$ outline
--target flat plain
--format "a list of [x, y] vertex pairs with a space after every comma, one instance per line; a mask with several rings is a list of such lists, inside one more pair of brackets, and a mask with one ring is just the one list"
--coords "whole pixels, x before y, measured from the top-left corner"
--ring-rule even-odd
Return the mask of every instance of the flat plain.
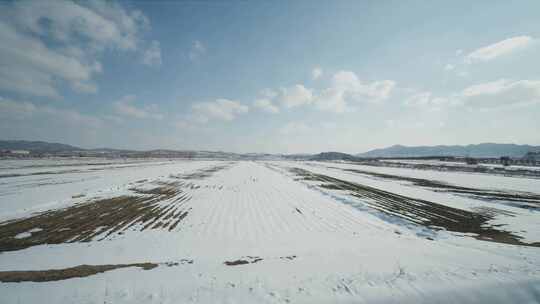
[[52, 303], [366, 303], [454, 303], [459, 301], [490, 303], [535, 303], [540, 297], [540, 180], [532, 174], [491, 174], [437, 169], [437, 162], [427, 169], [337, 162], [162, 160], [53, 159], [49, 160], [4, 160], [0, 164], [0, 303], [38, 303], [45, 297]]

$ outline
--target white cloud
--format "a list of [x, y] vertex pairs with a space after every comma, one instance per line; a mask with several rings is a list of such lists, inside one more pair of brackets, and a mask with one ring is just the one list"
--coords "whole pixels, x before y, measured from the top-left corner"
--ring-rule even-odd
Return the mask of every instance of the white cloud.
[[455, 69], [455, 66], [451, 64], [446, 64], [444, 68], [446, 71], [450, 71]]
[[347, 103], [344, 96], [345, 92], [341, 90], [334, 88], [326, 88], [316, 97], [315, 104], [318, 109], [324, 111], [328, 111], [338, 113], [342, 113], [347, 112], [353, 110]]
[[338, 71], [333, 77], [333, 88], [341, 91], [353, 99], [370, 102], [378, 102], [388, 98], [391, 92], [395, 86], [395, 82], [390, 80], [386, 80], [370, 82], [362, 82], [355, 73], [350, 71]]
[[435, 96], [430, 92], [417, 92], [405, 99], [404, 105], [414, 107], [424, 108], [432, 110], [439, 109], [444, 106], [464, 106], [481, 109], [495, 109], [505, 107], [519, 107], [532, 105], [540, 103], [540, 80], [515, 80], [500, 79], [500, 80], [472, 85], [460, 91], [444, 97]]
[[142, 107], [138, 107], [133, 104], [136, 98], [136, 95], [127, 95], [112, 104], [116, 113], [123, 116], [128, 117], [140, 119], [144, 119], [149, 118], [159, 120], [163, 119], [164, 115], [157, 112], [157, 105], [149, 105]]
[[152, 41], [151, 46], [147, 49], [145, 51], [143, 55], [143, 59], [142, 60], [144, 64], [151, 66], [160, 66], [162, 63], [161, 52], [160, 43], [157, 41]]
[[318, 67], [314, 67], [316, 68], [313, 68], [311, 75], [312, 73], [312, 79], [315, 80], [319, 79], [323, 74], [323, 72], [322, 68]]
[[267, 88], [262, 90], [261, 90], [260, 94], [263, 98], [268, 99], [272, 99], [276, 97], [279, 93], [274, 90]]
[[266, 89], [261, 90], [260, 94], [261, 96], [260, 98], [255, 100], [253, 105], [257, 108], [261, 109], [263, 111], [274, 114], [279, 113], [280, 111], [279, 107], [274, 103], [274, 101], [279, 94], [279, 93], [271, 89], [266, 88]]
[[88, 2], [50, 1], [0, 2], [0, 40], [2, 44], [0, 51], [0, 89], [30, 95], [48, 97], [59, 97], [58, 87], [64, 82], [70, 85], [75, 91], [93, 93], [98, 89], [93, 79], [95, 75], [103, 71], [98, 57], [104, 49], [127, 50], [136, 50], [140, 40], [141, 31], [148, 27], [148, 20], [140, 11], [128, 10], [113, 2], [95, 1]]
[[439, 97], [433, 96], [431, 92], [420, 92], [415, 94], [414, 94], [407, 98], [405, 100], [404, 104], [408, 106], [422, 107], [433, 106], [438, 106], [446, 104], [450, 103], [448, 102], [450, 101], [446, 98]]
[[[49, 1], [45, 0], [25, 3], [17, 2], [12, 6], [13, 18], [17, 25], [21, 28], [43, 37], [47, 37], [62, 42], [80, 42], [80, 37], [84, 37], [87, 41], [89, 47], [100, 49], [110, 47], [133, 50], [137, 48], [140, 31], [146, 29], [149, 24], [148, 20], [139, 10], [126, 10], [116, 2], [108, 1], [92, 1], [84, 2], [62, 1]], [[47, 26], [43, 26], [43, 21], [47, 21]]]
[[103, 122], [102, 120], [94, 116], [82, 114], [77, 111], [47, 106], [43, 106], [28, 102], [11, 100], [0, 97], [0, 116], [3, 121], [14, 120], [22, 120], [26, 122], [31, 123], [35, 118], [39, 117], [44, 118], [50, 121], [66, 123], [70, 125], [74, 125], [78, 127], [83, 126], [92, 128], [101, 126]]
[[241, 102], [225, 99], [218, 99], [212, 102], [206, 102], [195, 104], [191, 106], [197, 117], [197, 121], [202, 122], [207, 122], [212, 118], [220, 120], [228, 121], [232, 121], [239, 115], [244, 114], [248, 112], [248, 107], [239, 103]]
[[330, 87], [324, 90], [316, 97], [315, 104], [321, 110], [330, 111], [338, 113], [346, 112], [354, 108], [349, 103], [367, 102], [377, 103], [388, 98], [395, 86], [395, 82], [390, 80], [386, 80], [370, 82], [362, 82], [355, 73], [350, 71], [340, 71], [332, 76], [332, 83]]
[[533, 42], [533, 38], [529, 36], [517, 36], [515, 37], [509, 38], [495, 43], [487, 46], [482, 47], [472, 52], [465, 56], [465, 63], [469, 63], [482, 62], [489, 61], [501, 56], [509, 54], [517, 50], [522, 49], [528, 46]]
[[521, 105], [527, 105], [540, 103], [540, 80], [520, 80], [516, 81], [501, 79], [496, 81], [478, 84], [465, 88], [461, 94], [463, 101], [466, 105], [485, 108], [491, 108], [504, 106]]
[[278, 113], [279, 113], [279, 108], [275, 105], [274, 105], [270, 99], [259, 99], [254, 101], [254, 106], [266, 112], [275, 114]]
[[0, 88], [11, 91], [16, 91], [38, 96], [53, 97], [58, 97], [55, 79], [61, 79], [67, 81], [73, 86], [79, 86], [90, 81], [93, 74], [100, 71], [100, 65], [95, 63], [83, 63], [78, 59], [47, 48], [40, 40], [27, 36], [20, 35], [15, 29], [4, 23], [0, 22], [0, 36], [3, 46], [0, 50], [0, 56], [2, 63], [0, 66]]
[[343, 113], [354, 109], [354, 103], [366, 102], [369, 103], [377, 103], [389, 98], [395, 86], [395, 82], [390, 80], [385, 80], [369, 82], [361, 81], [355, 73], [348, 71], [340, 71], [333, 75], [330, 86], [317, 92], [301, 84], [297, 84], [287, 88], [281, 88], [278, 92], [268, 89], [263, 90], [261, 94], [263, 97], [256, 100], [254, 105], [268, 112], [275, 113], [279, 112], [278, 105], [283, 108], [292, 108], [312, 104], [319, 110], [339, 113]]
[[197, 59], [206, 53], [206, 47], [201, 41], [197, 40], [193, 42], [193, 43], [190, 50], [189, 55], [190, 60], [195, 60]]
[[304, 105], [311, 103], [313, 98], [313, 94], [311, 90], [304, 87], [303, 85], [298, 84], [288, 88], [282, 88], [279, 95], [279, 99], [283, 106], [287, 108], [291, 108]]

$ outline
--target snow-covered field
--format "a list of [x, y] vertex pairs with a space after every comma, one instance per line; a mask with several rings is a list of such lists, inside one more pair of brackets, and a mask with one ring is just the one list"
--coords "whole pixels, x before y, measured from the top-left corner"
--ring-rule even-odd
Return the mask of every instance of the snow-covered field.
[[540, 180], [475, 174], [314, 162], [192, 161], [111, 161], [103, 160], [81, 161], [65, 160], [27, 161], [0, 161], [0, 303], [63, 303], [539, 303], [540, 297]]
[[449, 166], [466, 166], [470, 167], [481, 166], [497, 168], [504, 168], [507, 170], [517, 170], [521, 169], [534, 170], [540, 170], [540, 166], [517, 165], [513, 165], [505, 166], [501, 164], [488, 163], [484, 163], [472, 164], [471, 165], [467, 164], [463, 161], [445, 161], [429, 159], [386, 159], [383, 161], [396, 163], [415, 164], [442, 165]]

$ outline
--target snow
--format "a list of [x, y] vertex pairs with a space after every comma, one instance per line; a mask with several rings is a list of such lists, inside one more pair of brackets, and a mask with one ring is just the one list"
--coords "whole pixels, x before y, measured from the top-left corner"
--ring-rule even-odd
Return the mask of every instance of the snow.
[[409, 169], [376, 167], [346, 164], [307, 162], [309, 163], [295, 163], [294, 166], [307, 169], [317, 173], [325, 174], [330, 176], [392, 192], [404, 196], [436, 202], [441, 204], [466, 210], [474, 210], [480, 208], [496, 208], [502, 211], [511, 212], [512, 216], [498, 215], [489, 223], [495, 225], [502, 224], [506, 230], [513, 232], [522, 237], [525, 241], [532, 242], [540, 240], [540, 215], [538, 211], [524, 209], [505, 204], [496, 204], [459, 195], [442, 192], [436, 192], [420, 187], [412, 187], [409, 182], [382, 179], [370, 177], [365, 175], [341, 170], [336, 168], [355, 169], [378, 173], [390, 174], [399, 176], [419, 178], [443, 182], [459, 186], [485, 188], [495, 190], [524, 191], [535, 193], [540, 193], [540, 180], [523, 178], [506, 177], [487, 175]]
[[516, 165], [511, 165], [505, 166], [501, 164], [484, 163], [472, 164], [466, 164], [463, 159], [463, 162], [453, 161], [446, 161], [426, 159], [384, 159], [385, 162], [399, 163], [406, 164], [417, 164], [438, 165], [451, 166], [468, 167], [473, 168], [477, 166], [480, 166], [492, 168], [503, 168], [506, 170], [540, 170], [540, 166]]
[[[2, 171], [2, 175], [22, 175], [17, 177], [0, 178], [0, 220], [24, 215], [33, 212], [42, 211], [71, 204], [76, 200], [81, 201], [93, 196], [105, 196], [111, 191], [113, 196], [118, 191], [128, 188], [130, 184], [143, 179], [154, 179], [172, 174], [177, 174], [207, 166], [214, 162], [206, 161], [168, 161], [158, 160], [128, 162], [121, 160], [84, 160], [78, 162], [71, 160], [62, 160], [57, 163], [53, 160], [33, 160], [11, 161], [7, 164], [0, 165], [0, 168], [10, 168]], [[53, 174], [57, 172], [65, 173]]]
[[32, 236], [32, 233], [39, 232], [43, 230], [39, 228], [34, 228], [27, 231], [28, 232], [23, 232], [16, 235], [15, 238], [17, 239], [21, 239], [26, 238]]
[[[434, 180], [440, 181], [459, 186], [499, 190], [508, 190], [529, 192], [536, 193], [540, 193], [540, 179], [535, 179], [519, 177], [511, 177], [496, 175], [453, 172], [430, 170], [423, 170], [408, 168], [378, 167], [373, 166], [349, 164], [331, 163], [317, 165], [343, 168], [348, 169], [354, 169], [386, 174]], [[318, 163], [311, 163], [316, 165]]]
[[[162, 263], [154, 269], [125, 268], [82, 278], [48, 282], [0, 283], [0, 303], [38, 303], [46, 297], [49, 303], [364, 303], [533, 303], [540, 292], [540, 248], [480, 241], [473, 238], [444, 233], [433, 241], [396, 219], [383, 218], [368, 208], [355, 208], [363, 203], [348, 194], [318, 188], [290, 174], [286, 168], [298, 167], [399, 193], [441, 201], [459, 208], [485, 207], [485, 202], [411, 187], [396, 181], [384, 181], [325, 167], [325, 163], [273, 162], [242, 162], [235, 163], [204, 178], [188, 180], [198, 187], [182, 189], [191, 197], [186, 202], [189, 214], [174, 230], [152, 229], [141, 231], [134, 229], [99, 240], [53, 245], [46, 244], [0, 254], [0, 271], [60, 269], [85, 264], [95, 265], [145, 262]], [[110, 164], [97, 166], [100, 170], [88, 171], [84, 165], [75, 172], [46, 176], [48, 184], [36, 187], [37, 179], [44, 176], [32, 175], [0, 179], [0, 218], [11, 219], [39, 210], [66, 206], [97, 197], [111, 197], [125, 193], [139, 180], [143, 189], [148, 182], [169, 181], [170, 175], [185, 174], [227, 163], [207, 161], [154, 161], [135, 163], [125, 167]], [[540, 241], [538, 212], [528, 215], [523, 212], [515, 217], [514, 229], [528, 230], [527, 239]], [[477, 175], [467, 176], [476, 185], [504, 186], [516, 190], [535, 188], [533, 180], [507, 181], [503, 184], [493, 184]], [[237, 260], [248, 256], [262, 258], [259, 262], [229, 267], [223, 262]], [[193, 260], [192, 264], [168, 266], [163, 263], [186, 260]], [[406, 171], [409, 176], [423, 173]], [[84, 197], [71, 198], [83, 192]], [[19, 185], [33, 185], [22, 189]], [[450, 174], [449, 181], [457, 178]]]

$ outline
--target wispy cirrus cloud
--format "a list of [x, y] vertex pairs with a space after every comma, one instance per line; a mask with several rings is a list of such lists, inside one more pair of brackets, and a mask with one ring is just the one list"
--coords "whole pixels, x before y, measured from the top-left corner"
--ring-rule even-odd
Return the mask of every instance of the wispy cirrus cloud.
[[516, 80], [500, 79], [494, 81], [478, 83], [473, 85], [468, 86], [461, 90], [445, 96], [437, 96], [430, 91], [417, 92], [406, 98], [403, 104], [409, 106], [430, 109], [448, 106], [463, 106], [480, 109], [493, 109], [511, 107], [521, 107], [534, 105], [540, 103], [540, 80]]
[[468, 87], [463, 90], [461, 94], [463, 100], [466, 105], [485, 108], [491, 108], [509, 106], [526, 106], [540, 103], [540, 80], [514, 80], [500, 79], [495, 81], [477, 84]]
[[103, 125], [103, 120], [97, 116], [84, 114], [75, 110], [37, 104], [35, 103], [24, 101], [8, 99], [0, 97], [0, 115], [2, 122], [10, 123], [11, 120], [31, 121], [40, 118], [58, 123], [63, 123], [80, 127], [98, 127]]
[[217, 120], [226, 121], [230, 121], [234, 120], [238, 116], [246, 113], [249, 111], [249, 107], [240, 103], [239, 101], [230, 100], [226, 99], [216, 99], [215, 101], [207, 102], [195, 103], [192, 107], [196, 120], [203, 123], [207, 122], [213, 119]]
[[137, 100], [135, 95], [126, 95], [119, 100], [114, 102], [113, 105], [116, 114], [126, 117], [130, 118], [141, 119], [152, 119], [161, 120], [165, 116], [157, 111], [157, 105], [153, 104], [141, 106], [137, 106], [133, 103]]
[[535, 39], [529, 36], [516, 36], [479, 48], [467, 54], [464, 58], [464, 63], [470, 64], [480, 62], [485, 62], [490, 61], [502, 56], [507, 55], [531, 45]]

